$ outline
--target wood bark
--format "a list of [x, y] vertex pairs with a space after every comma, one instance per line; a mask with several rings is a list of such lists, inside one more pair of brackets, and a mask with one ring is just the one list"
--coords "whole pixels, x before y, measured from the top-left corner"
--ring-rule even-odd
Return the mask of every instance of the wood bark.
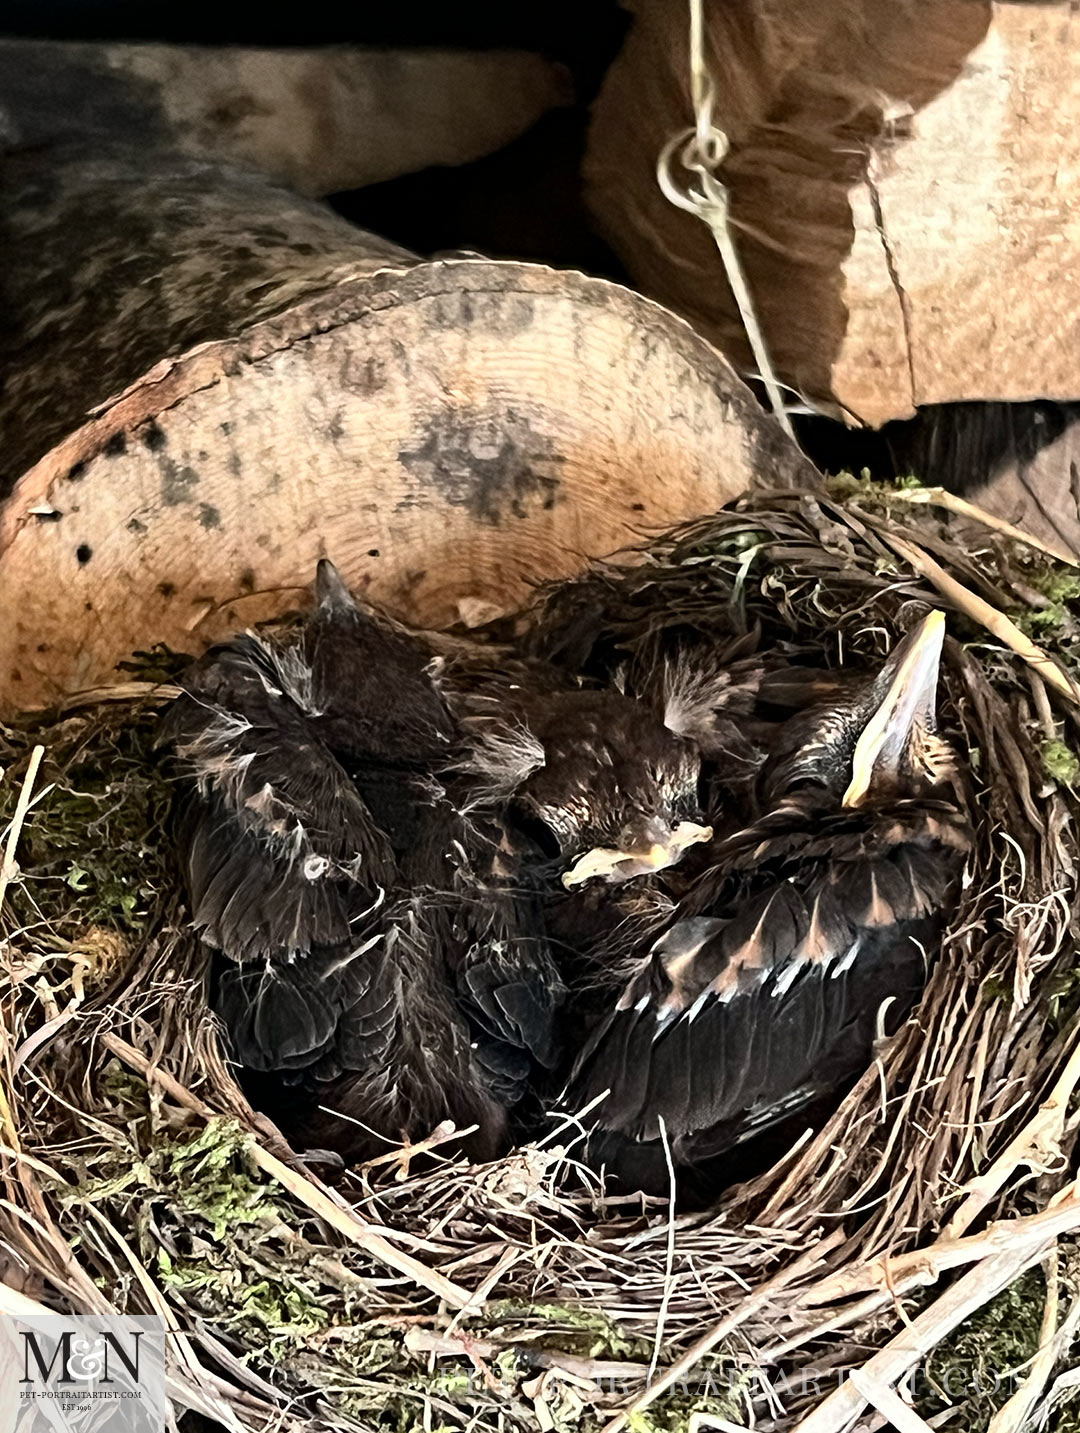
[[1010, 461], [992, 479], [987, 486], [972, 495], [972, 499], [981, 507], [1003, 518], [1043, 541], [1066, 551], [1080, 563], [1080, 423], [1073, 422], [1051, 443], [1032, 455]]
[[131, 122], [140, 145], [168, 146], [193, 157], [245, 162], [310, 197], [361, 187], [435, 165], [457, 165], [488, 155], [518, 137], [549, 109], [572, 102], [571, 84], [563, 68], [541, 56], [522, 51], [406, 50], [367, 48], [269, 49], [141, 44], [103, 45], [0, 39], [0, 135], [9, 144], [55, 143], [62, 135], [84, 143], [94, 135], [108, 149], [120, 135], [119, 124]]
[[113, 116], [87, 136], [65, 134], [52, 144], [10, 147], [0, 166], [6, 197], [0, 219], [7, 324], [0, 338], [0, 706], [28, 709], [109, 679], [117, 661], [158, 641], [185, 651], [298, 604], [320, 555], [329, 554], [353, 583], [414, 622], [475, 623], [519, 605], [537, 580], [567, 573], [649, 531], [712, 509], [751, 484], [807, 481], [813, 472], [711, 346], [655, 304], [607, 282], [532, 266], [474, 260], [422, 263], [243, 166], [145, 144], [131, 129], [136, 93], [120, 85], [108, 93]]
[[[733, 143], [721, 175], [731, 187], [736, 234], [771, 351], [785, 380], [827, 408], [874, 426], [930, 403], [967, 399], [1080, 397], [1080, 128], [1080, 52], [1071, 5], [932, 0], [886, 7], [869, 0], [755, 0], [743, 7], [706, 0], [709, 64], [716, 81], [716, 119]], [[587, 166], [588, 199], [605, 236], [645, 290], [688, 316], [742, 366], [751, 360], [713, 242], [701, 221], [670, 206], [657, 187], [655, 165], [664, 142], [690, 122], [686, 0], [635, 0], [636, 23], [596, 105]]]

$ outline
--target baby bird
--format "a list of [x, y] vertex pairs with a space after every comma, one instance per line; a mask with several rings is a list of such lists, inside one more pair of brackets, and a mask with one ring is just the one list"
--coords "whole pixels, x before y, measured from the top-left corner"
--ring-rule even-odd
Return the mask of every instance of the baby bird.
[[[664, 1144], [683, 1175], [810, 1105], [865, 1067], [870, 1057], [880, 1009], [887, 1001], [893, 1029], [917, 998], [935, 954], [971, 840], [955, 752], [936, 732], [936, 692], [944, 630], [944, 615], [935, 611], [901, 642], [874, 677], [801, 683], [811, 702], [778, 727], [758, 779], [759, 808], [753, 820], [708, 847], [709, 865], [590, 1035], [574, 1069], [565, 1099], [576, 1110], [609, 1091], [592, 1114], [591, 1160], [606, 1163], [626, 1186], [664, 1193], [669, 1185]], [[772, 696], [799, 682], [781, 671]]]
[[695, 821], [698, 761], [693, 745], [647, 706], [612, 691], [576, 690], [539, 663], [518, 663], [497, 650], [406, 629], [356, 602], [329, 561], [318, 565], [315, 611], [291, 634], [242, 636], [212, 650], [190, 670], [163, 726], [187, 777], [177, 833], [194, 925], [211, 951], [211, 999], [251, 1093], [299, 1145], [332, 1148], [351, 1160], [382, 1151], [387, 1141], [424, 1136], [445, 1119], [475, 1132], [462, 1142], [474, 1159], [492, 1157], [508, 1142], [511, 1119], [537, 1069], [556, 1065], [559, 1012], [565, 993], [542, 923], [545, 893], [587, 881], [620, 882], [669, 864], [712, 833]]

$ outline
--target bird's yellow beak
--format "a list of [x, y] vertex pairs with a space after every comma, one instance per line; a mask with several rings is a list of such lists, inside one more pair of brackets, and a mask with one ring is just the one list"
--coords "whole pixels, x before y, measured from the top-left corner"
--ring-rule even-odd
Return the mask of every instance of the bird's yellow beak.
[[903, 758], [919, 735], [933, 729], [936, 706], [936, 696], [945, 626], [945, 614], [935, 609], [897, 646], [882, 670], [878, 684], [884, 691], [856, 744], [852, 762], [852, 778], [841, 803], [849, 808], [862, 804], [874, 785], [886, 784], [900, 770]]
[[645, 849], [628, 851], [609, 848], [594, 848], [580, 857], [562, 877], [562, 884], [569, 890], [597, 877], [615, 883], [654, 873], [677, 863], [689, 846], [710, 840], [713, 834], [712, 827], [689, 822], [682, 822], [675, 826], [668, 839], [662, 842], [655, 842]]

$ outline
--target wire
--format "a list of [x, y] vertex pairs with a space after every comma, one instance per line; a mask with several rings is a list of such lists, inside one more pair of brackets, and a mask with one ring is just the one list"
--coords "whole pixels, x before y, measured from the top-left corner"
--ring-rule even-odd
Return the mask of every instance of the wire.
[[[715, 174], [729, 151], [729, 138], [714, 122], [715, 89], [705, 56], [703, 0], [690, 0], [690, 85], [695, 124], [671, 137], [662, 150], [657, 163], [657, 179], [663, 195], [675, 206], [696, 216], [709, 227], [715, 241], [772, 410], [785, 432], [795, 441], [791, 421], [757, 316], [749, 287], [733, 237], [728, 187]], [[674, 177], [675, 161], [692, 178], [682, 187]]]

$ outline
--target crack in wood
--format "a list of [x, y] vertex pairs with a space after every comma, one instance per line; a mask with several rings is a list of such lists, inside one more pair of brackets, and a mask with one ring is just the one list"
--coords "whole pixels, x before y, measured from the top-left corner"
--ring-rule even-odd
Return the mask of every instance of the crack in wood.
[[882, 248], [889, 278], [898, 300], [903, 330], [912, 405], [917, 406], [917, 394], [912, 336], [912, 318], [909, 298], [900, 280], [898, 264], [886, 228], [880, 194], [872, 173], [873, 161], [872, 155], [865, 177], [875, 224]]

